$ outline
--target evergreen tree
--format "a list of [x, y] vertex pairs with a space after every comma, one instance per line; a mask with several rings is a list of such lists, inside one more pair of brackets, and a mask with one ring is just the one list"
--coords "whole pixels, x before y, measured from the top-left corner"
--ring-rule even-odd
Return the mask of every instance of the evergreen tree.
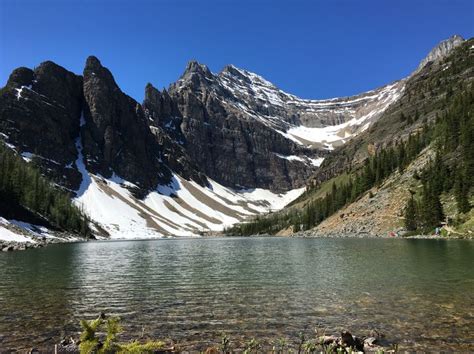
[[467, 182], [467, 178], [465, 178], [463, 168], [461, 167], [456, 174], [454, 185], [454, 192], [456, 200], [458, 211], [461, 213], [465, 213], [470, 210], [469, 197], [469, 187]]
[[405, 228], [409, 231], [413, 231], [417, 229], [417, 217], [416, 204], [413, 195], [411, 195], [411, 196], [407, 202], [405, 209]]

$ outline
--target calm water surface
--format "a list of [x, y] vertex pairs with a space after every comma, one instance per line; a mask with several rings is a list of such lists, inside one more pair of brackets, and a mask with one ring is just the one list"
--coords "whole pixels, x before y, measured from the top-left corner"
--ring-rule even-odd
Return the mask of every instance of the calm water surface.
[[199, 342], [217, 343], [224, 332], [237, 341], [242, 337], [256, 337], [263, 341], [284, 337], [296, 342], [298, 333], [302, 331], [311, 336], [316, 328], [330, 333], [346, 328], [362, 336], [374, 327], [399, 344], [401, 348], [474, 350], [474, 241], [363, 239], [228, 238], [223, 239], [183, 239], [144, 241], [96, 242], [48, 246], [42, 249], [0, 254], [0, 348], [23, 348], [56, 344], [63, 335], [77, 335], [79, 319], [93, 319], [102, 311], [122, 318], [128, 336], [137, 337], [143, 334], [156, 338], [172, 338], [191, 347]]

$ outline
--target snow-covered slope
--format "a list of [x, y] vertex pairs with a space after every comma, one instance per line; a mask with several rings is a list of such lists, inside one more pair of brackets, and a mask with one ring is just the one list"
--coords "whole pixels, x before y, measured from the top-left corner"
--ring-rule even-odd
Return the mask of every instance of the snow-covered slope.
[[115, 175], [108, 179], [89, 173], [85, 166], [81, 139], [79, 137], [76, 143], [78, 158], [75, 163], [82, 176], [82, 182], [76, 193], [75, 201], [91, 218], [99, 227], [107, 232], [111, 238], [146, 238], [168, 236], [192, 236], [199, 235], [205, 232], [220, 231], [225, 228], [252, 216], [280, 209], [299, 196], [305, 188], [295, 189], [283, 194], [277, 194], [265, 189], [250, 189], [234, 190], [225, 187], [209, 179], [209, 185], [204, 187], [191, 180], [187, 180], [174, 173], [170, 184], [160, 186], [150, 193], [142, 200], [135, 198], [131, 192], [137, 186]]
[[75, 200], [100, 227], [107, 231], [111, 238], [147, 238], [167, 236], [193, 236], [202, 234], [206, 232], [223, 230], [224, 228], [251, 216], [283, 208], [287, 204], [303, 192], [304, 188], [290, 191], [284, 194], [275, 194], [268, 190], [259, 189], [235, 191], [224, 187], [211, 180], [209, 187], [203, 187], [195, 182], [186, 180], [177, 175], [173, 175], [173, 180], [169, 185], [161, 186], [141, 200], [134, 197], [130, 190], [133, 184], [115, 176], [109, 179], [94, 175], [88, 175], [87, 185], [83, 185], [80, 194]]
[[20, 243], [30, 243], [34, 244], [40, 242], [49, 241], [57, 239], [64, 241], [76, 241], [80, 239], [71, 235], [61, 234], [51, 230], [43, 226], [36, 225], [22, 221], [16, 220], [8, 220], [0, 216], [0, 241]]

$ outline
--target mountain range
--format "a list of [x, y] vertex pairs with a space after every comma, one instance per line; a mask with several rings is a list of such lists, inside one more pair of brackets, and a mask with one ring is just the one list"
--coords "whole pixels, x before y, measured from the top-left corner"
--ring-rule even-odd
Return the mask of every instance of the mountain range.
[[[77, 75], [48, 60], [33, 69], [21, 67], [14, 70], [0, 93], [0, 140], [27, 162], [32, 162], [59, 188], [70, 194], [76, 204], [89, 216], [94, 234], [103, 237], [121, 238], [193, 235], [221, 231], [225, 228], [258, 215], [281, 209], [291, 202], [304, 204], [309, 191], [344, 172], [347, 167], [362, 163], [366, 157], [396, 139], [406, 137], [420, 125], [414, 124], [393, 124], [394, 117], [399, 117], [402, 105], [412, 113], [417, 109], [428, 120], [434, 119], [435, 110], [423, 109], [437, 98], [425, 97], [414, 105], [411, 101], [418, 93], [417, 86], [421, 81], [434, 78], [438, 72], [450, 70], [445, 61], [456, 53], [469, 62], [467, 71], [453, 74], [451, 79], [469, 83], [473, 80], [473, 41], [454, 36], [437, 45], [410, 76], [356, 96], [321, 100], [303, 99], [283, 91], [262, 77], [249, 71], [228, 64], [220, 73], [213, 73], [203, 64], [190, 60], [181, 77], [167, 89], [159, 90], [150, 84], [145, 85], [145, 100], [140, 104], [121, 90], [110, 71], [94, 56], [87, 58], [82, 75]], [[27, 232], [37, 232], [33, 227], [27, 227]], [[4, 226], [10, 221], [3, 219]]]

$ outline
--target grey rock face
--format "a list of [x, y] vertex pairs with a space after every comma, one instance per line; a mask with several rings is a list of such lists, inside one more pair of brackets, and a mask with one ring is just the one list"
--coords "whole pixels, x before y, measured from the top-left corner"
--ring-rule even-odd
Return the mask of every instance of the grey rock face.
[[149, 128], [142, 106], [120, 90], [109, 70], [103, 67], [96, 57], [88, 57], [84, 71], [84, 82], [83, 86], [84, 102], [84, 114], [85, 124], [83, 128], [82, 135], [87, 168], [91, 172], [100, 174], [108, 178], [114, 173], [144, 189], [153, 189], [159, 182], [166, 183], [170, 177], [170, 170], [161, 162], [162, 152], [160, 146]]
[[[206, 66], [191, 61], [180, 80], [170, 87], [170, 94], [180, 113], [177, 122], [181, 122], [180, 126], [174, 125], [172, 129], [181, 131], [184, 138], [184, 147], [191, 158], [200, 167], [204, 174], [222, 184], [233, 187], [258, 188], [268, 188], [278, 191], [282, 191], [302, 186], [314, 170], [313, 166], [305, 162], [297, 160], [288, 160], [279, 156], [289, 156], [298, 154], [316, 156], [315, 152], [299, 146], [238, 107], [226, 101], [234, 98], [231, 92], [222, 85], [218, 76], [212, 74]], [[154, 109], [145, 101], [144, 106]], [[162, 121], [167, 120], [163, 116]]]
[[148, 124], [152, 127], [159, 127], [168, 134], [171, 139], [182, 145], [184, 141], [184, 136], [180, 128], [182, 121], [182, 116], [175, 101], [171, 97], [165, 89], [161, 92], [150, 84], [147, 84], [145, 91], [145, 99], [143, 103], [143, 107], [148, 120]]
[[421, 61], [415, 73], [418, 72], [429, 63], [439, 60], [445, 57], [455, 48], [462, 44], [464, 40], [460, 35], [455, 35], [442, 41], [432, 49], [428, 55]]
[[161, 92], [150, 84], [147, 84], [145, 91], [145, 99], [143, 103], [143, 107], [151, 130], [159, 143], [163, 151], [162, 158], [165, 163], [169, 166], [171, 170], [177, 173], [186, 179], [191, 179], [203, 186], [209, 184], [206, 178], [199, 166], [188, 154], [184, 146], [186, 140], [181, 130], [182, 117], [176, 103], [170, 96], [165, 89]]
[[[309, 159], [328, 155], [322, 144], [315, 144], [285, 134], [290, 128], [302, 125], [309, 127], [321, 127], [343, 123], [375, 111], [389, 99], [392, 93], [402, 89], [403, 81], [381, 89], [354, 97], [320, 101], [303, 100], [282, 91], [266, 80], [257, 75], [230, 65], [225, 67], [221, 73], [213, 74], [205, 65], [191, 61], [178, 81], [170, 86], [169, 91], [173, 103], [168, 102], [164, 106], [164, 100], [148, 87], [144, 105], [155, 123], [172, 132], [179, 132], [174, 138], [178, 141], [183, 141], [183, 145], [189, 155], [207, 176], [225, 185], [233, 187], [262, 188], [269, 188], [276, 191], [282, 191], [303, 186], [306, 180], [315, 170]], [[354, 132], [362, 126], [355, 124], [345, 129]], [[376, 113], [371, 119], [376, 119], [380, 114]], [[161, 105], [152, 104], [161, 101]]]

